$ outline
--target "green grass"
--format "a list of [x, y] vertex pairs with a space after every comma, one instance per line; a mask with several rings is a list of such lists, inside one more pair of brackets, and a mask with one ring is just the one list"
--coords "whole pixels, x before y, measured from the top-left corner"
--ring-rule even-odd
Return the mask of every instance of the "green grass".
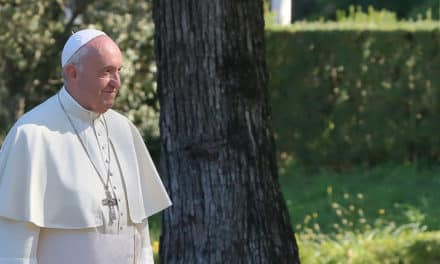
[[[337, 263], [367, 264], [372, 263], [421, 264], [440, 263], [440, 210], [436, 202], [440, 200], [440, 168], [419, 168], [415, 166], [393, 166], [389, 165], [371, 169], [357, 170], [341, 173], [322, 171], [311, 172], [294, 166], [280, 166], [280, 182], [287, 204], [299, 246], [301, 261], [306, 264]], [[150, 218], [151, 240], [157, 244], [160, 234], [160, 214]], [[155, 252], [157, 261], [157, 249]]]
[[161, 213], [154, 215], [148, 219], [150, 230], [150, 236], [151, 242], [158, 241], [160, 240], [161, 228]]
[[416, 229], [409, 229], [403, 232], [389, 232], [382, 230], [373, 234], [369, 233], [357, 234], [349, 233], [344, 236], [344, 239], [334, 240], [324, 237], [318, 241], [308, 238], [304, 238], [304, 235], [300, 235], [298, 240], [299, 244], [301, 261], [304, 264], [328, 264], [332, 263], [337, 264], [345, 263], [358, 264], [435, 264], [440, 263], [440, 232], [421, 232]]
[[[317, 222], [324, 233], [330, 233], [335, 231], [333, 225], [341, 222], [341, 216], [337, 216], [336, 209], [332, 205], [336, 204], [343, 209], [342, 215], [347, 217], [354, 221], [362, 218], [359, 214], [359, 209], [363, 210], [366, 222], [372, 224], [377, 221], [389, 222], [393, 221], [398, 225], [417, 222], [427, 226], [427, 230], [440, 230], [440, 207], [438, 203], [440, 199], [440, 168], [422, 169], [412, 166], [384, 166], [368, 170], [354, 170], [350, 172], [340, 173], [324, 171], [318, 172], [310, 172], [294, 166], [281, 166], [280, 173], [280, 182], [291, 218], [292, 227], [304, 226], [304, 219], [310, 219], [308, 223]], [[158, 241], [160, 234], [160, 213], [149, 219], [152, 241]], [[350, 213], [350, 205], [354, 206], [355, 212]]]
[[372, 226], [376, 224], [393, 222], [397, 225], [403, 225], [409, 223], [418, 223], [426, 226], [428, 230], [440, 230], [440, 207], [438, 203], [440, 199], [440, 168], [422, 169], [412, 166], [384, 166], [367, 170], [355, 170], [343, 173], [328, 172], [324, 171], [318, 172], [311, 172], [292, 166], [288, 166], [280, 169], [280, 182], [291, 217], [292, 224], [299, 232], [306, 226], [317, 224], [322, 232], [329, 234], [337, 231], [336, 223], [340, 228], [354, 230], [358, 228], [364, 228], [368, 225]]
[[287, 166], [280, 169], [280, 181], [298, 241], [301, 261], [306, 264], [341, 263], [364, 264], [392, 263], [399, 264], [429, 264], [440, 263], [440, 222], [438, 217], [440, 208], [437, 204], [440, 197], [438, 190], [440, 186], [440, 168], [419, 168], [415, 166], [383, 166], [366, 170], [353, 170], [349, 172], [339, 173], [324, 171], [312, 172], [292, 166]]

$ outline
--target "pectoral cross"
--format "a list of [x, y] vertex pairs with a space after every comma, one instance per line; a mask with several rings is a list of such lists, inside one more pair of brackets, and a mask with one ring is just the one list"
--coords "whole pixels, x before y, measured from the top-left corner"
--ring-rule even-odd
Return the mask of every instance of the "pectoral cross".
[[106, 198], [104, 199], [102, 199], [102, 204], [109, 207], [110, 221], [111, 223], [116, 220], [116, 215], [115, 206], [119, 205], [116, 198], [112, 198], [111, 192], [107, 189], [105, 192], [106, 194]]

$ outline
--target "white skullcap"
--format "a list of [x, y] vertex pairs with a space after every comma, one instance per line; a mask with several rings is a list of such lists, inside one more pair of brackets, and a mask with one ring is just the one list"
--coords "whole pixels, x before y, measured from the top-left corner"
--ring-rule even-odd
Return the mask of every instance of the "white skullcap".
[[65, 44], [62, 53], [61, 60], [61, 64], [63, 68], [65, 65], [75, 52], [87, 43], [93, 39], [97, 37], [103, 35], [107, 35], [103, 32], [95, 29], [86, 29], [78, 31], [77, 32], [70, 36], [66, 43]]

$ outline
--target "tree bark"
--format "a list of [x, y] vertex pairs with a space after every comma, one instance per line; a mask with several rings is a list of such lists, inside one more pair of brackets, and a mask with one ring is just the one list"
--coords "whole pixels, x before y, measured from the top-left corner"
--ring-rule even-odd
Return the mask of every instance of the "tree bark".
[[297, 246], [287, 210], [279, 186], [270, 113], [265, 57], [264, 36], [263, 2], [252, 0], [211, 0], [207, 1], [189, 0], [153, 0], [153, 17], [155, 24], [155, 45], [158, 70], [157, 81], [160, 106], [161, 153], [162, 173], [174, 206], [164, 212], [162, 222], [163, 229], [160, 244], [160, 263], [299, 263]]

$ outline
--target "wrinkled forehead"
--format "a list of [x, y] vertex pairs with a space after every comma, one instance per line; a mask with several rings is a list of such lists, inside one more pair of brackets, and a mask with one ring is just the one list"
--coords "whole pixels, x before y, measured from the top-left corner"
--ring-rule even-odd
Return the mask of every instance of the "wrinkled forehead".
[[106, 36], [99, 36], [91, 41], [84, 46], [87, 48], [86, 61], [90, 61], [90, 62], [99, 66], [108, 66], [121, 67], [122, 61], [122, 55], [120, 50], [116, 43], [110, 38]]
[[121, 52], [118, 46], [110, 37], [106, 36], [102, 35], [104, 36], [99, 36], [93, 39], [85, 45], [87, 48], [98, 53], [110, 52], [115, 53], [121, 53]]

